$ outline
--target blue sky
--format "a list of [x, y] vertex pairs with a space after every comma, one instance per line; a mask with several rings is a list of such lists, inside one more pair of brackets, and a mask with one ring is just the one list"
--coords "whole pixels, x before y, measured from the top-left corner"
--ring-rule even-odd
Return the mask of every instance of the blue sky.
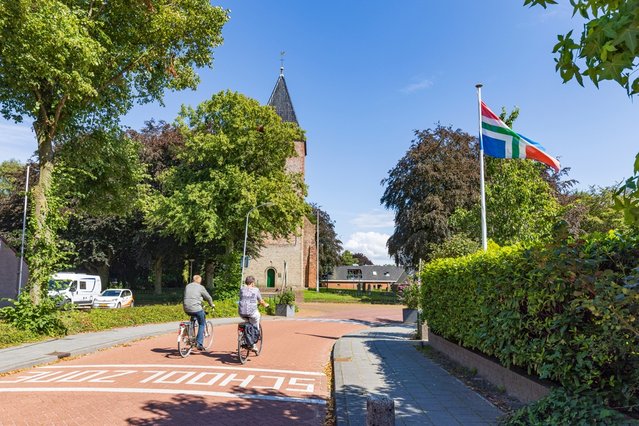
[[[587, 82], [585, 89], [573, 82], [563, 84], [555, 70], [552, 50], [558, 34], [580, 26], [566, 0], [548, 9], [523, 7], [523, 0], [439, 1], [326, 0], [319, 2], [287, 0], [223, 0], [215, 3], [231, 10], [231, 18], [223, 31], [225, 43], [216, 50], [214, 68], [201, 71], [202, 82], [196, 91], [167, 93], [164, 107], [155, 104], [138, 106], [122, 119], [122, 124], [138, 129], [151, 118], [173, 121], [181, 104], [195, 105], [221, 90], [231, 89], [266, 103], [279, 74], [280, 52], [285, 51], [285, 76], [300, 125], [306, 130], [308, 147], [307, 166], [308, 200], [319, 204], [331, 217], [345, 248], [363, 252], [379, 264], [388, 261], [384, 243], [393, 230], [392, 215], [378, 203], [383, 192], [380, 182], [409, 148], [415, 129], [432, 128], [438, 123], [477, 134], [476, 82], [484, 83], [483, 100], [495, 111], [516, 106], [522, 110], [516, 124], [517, 130], [542, 144], [551, 155], [558, 156], [563, 166], [571, 167], [570, 177], [579, 180], [581, 188], [613, 185], [631, 174], [634, 156], [639, 150], [639, 108], [617, 84], [603, 83], [599, 90]], [[30, 128], [0, 121], [0, 161], [12, 158], [26, 160], [36, 148]]]

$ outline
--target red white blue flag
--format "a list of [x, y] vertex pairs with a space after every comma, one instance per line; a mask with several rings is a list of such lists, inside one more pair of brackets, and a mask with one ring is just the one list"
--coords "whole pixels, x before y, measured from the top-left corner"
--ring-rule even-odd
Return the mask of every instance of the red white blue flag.
[[560, 164], [558, 160], [546, 153], [545, 149], [538, 143], [522, 135], [515, 132], [511, 129], [495, 114], [481, 101], [481, 122], [484, 153], [497, 158], [509, 158], [532, 159], [547, 165], [552, 168], [557, 172], [560, 170]]

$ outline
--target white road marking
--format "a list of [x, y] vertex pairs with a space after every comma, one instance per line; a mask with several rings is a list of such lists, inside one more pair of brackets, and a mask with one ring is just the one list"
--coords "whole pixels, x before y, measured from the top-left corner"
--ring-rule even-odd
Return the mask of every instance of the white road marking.
[[242, 368], [221, 366], [201, 365], [169, 364], [89, 364], [85, 365], [79, 364], [73, 365], [56, 365], [35, 367], [42, 369], [69, 369], [74, 368], [76, 369], [87, 368], [160, 368], [167, 369], [173, 367], [184, 369], [208, 369], [231, 370], [241, 372], [246, 371], [292, 374], [319, 376], [325, 376], [325, 373], [316, 372], [289, 370], [268, 369], [250, 368]]
[[26, 387], [24, 388], [0, 388], [0, 392], [23, 392], [27, 393], [32, 392], [83, 392], [122, 393], [139, 393], [174, 394], [182, 394], [200, 396], [207, 396], [248, 399], [269, 400], [274, 401], [300, 403], [320, 405], [326, 405], [326, 401], [322, 399], [310, 398], [301, 398], [278, 396], [269, 395], [249, 394], [222, 392], [191, 390], [167, 389], [141, 388], [104, 388], [82, 387], [62, 387], [58, 388], [54, 387]]

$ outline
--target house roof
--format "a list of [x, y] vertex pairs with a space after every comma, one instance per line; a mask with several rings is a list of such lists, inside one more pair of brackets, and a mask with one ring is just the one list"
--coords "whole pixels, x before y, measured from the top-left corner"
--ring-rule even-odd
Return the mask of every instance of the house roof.
[[[376, 281], [383, 282], [401, 282], [405, 280], [407, 275], [403, 267], [391, 265], [349, 265], [345, 266], [338, 266], [334, 268], [332, 273], [326, 281], [344, 281], [363, 282], [361, 281], [372, 282]], [[349, 277], [353, 272], [349, 274], [349, 270], [352, 271], [357, 270], [361, 270], [361, 278], [353, 278]]]
[[282, 119], [285, 122], [291, 122], [299, 125], [287, 87], [283, 72], [283, 68], [281, 68], [281, 72], [268, 102], [268, 105], [274, 107], [277, 113]]

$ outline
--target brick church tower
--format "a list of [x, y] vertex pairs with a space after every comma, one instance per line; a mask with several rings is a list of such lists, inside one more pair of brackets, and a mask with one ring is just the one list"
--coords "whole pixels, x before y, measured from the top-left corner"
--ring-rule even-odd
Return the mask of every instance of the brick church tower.
[[[306, 287], [315, 288], [317, 268], [316, 226], [305, 217], [301, 228], [294, 234], [284, 239], [276, 239], [268, 238], [265, 242], [265, 246], [260, 252], [259, 257], [250, 260], [249, 264], [245, 271], [245, 276], [252, 275], [256, 278], [257, 284], [260, 288], [277, 289], [288, 287], [300, 290]], [[293, 107], [284, 76], [282, 67], [275, 86], [268, 102], [269, 106], [273, 107], [283, 121], [299, 124]], [[306, 141], [295, 141], [294, 145], [297, 156], [289, 158], [286, 165], [288, 171], [292, 173], [301, 173], [304, 177], [307, 151]]]

